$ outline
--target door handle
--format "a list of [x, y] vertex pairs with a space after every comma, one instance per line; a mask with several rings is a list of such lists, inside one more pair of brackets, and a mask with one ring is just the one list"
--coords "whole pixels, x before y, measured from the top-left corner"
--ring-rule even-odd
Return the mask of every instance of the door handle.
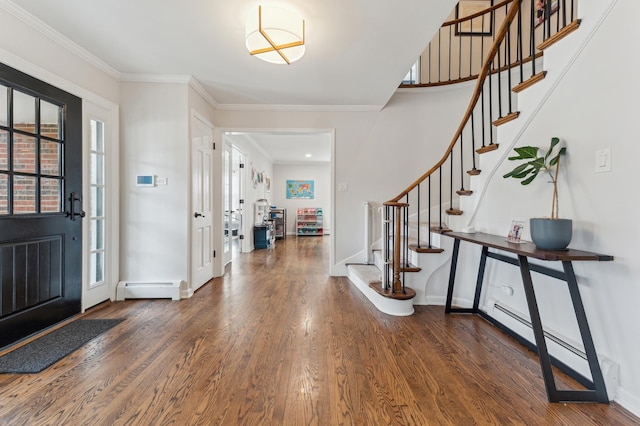
[[[69, 196], [69, 200], [70, 210], [65, 212], [67, 217], [69, 217], [74, 222], [77, 216], [83, 218], [87, 215], [83, 209], [82, 211], [82, 199], [81, 195], [80, 195], [75, 192], [71, 192]], [[80, 208], [78, 212], [75, 211], [76, 202], [80, 202]]]
[[195, 218], [202, 217], [204, 218], [205, 217], [204, 215], [197, 212], [195, 212], [194, 215]]

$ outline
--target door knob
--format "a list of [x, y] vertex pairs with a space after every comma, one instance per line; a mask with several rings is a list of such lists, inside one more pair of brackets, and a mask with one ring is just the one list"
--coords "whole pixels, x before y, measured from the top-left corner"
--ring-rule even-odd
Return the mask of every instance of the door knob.
[[202, 217], [204, 218], [205, 217], [204, 215], [197, 212], [195, 212], [194, 215], [195, 218]]

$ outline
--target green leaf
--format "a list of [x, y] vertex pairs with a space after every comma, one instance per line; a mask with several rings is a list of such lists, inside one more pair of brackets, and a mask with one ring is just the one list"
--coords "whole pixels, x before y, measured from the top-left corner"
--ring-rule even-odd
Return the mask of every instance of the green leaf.
[[531, 183], [537, 176], [538, 175], [538, 171], [536, 170], [529, 178], [521, 182], [522, 185], [527, 185]]
[[533, 167], [538, 170], [542, 169], [546, 169], [546, 165], [544, 159], [540, 157], [541, 158], [536, 158], [536, 159], [528, 163], [529, 164]]
[[519, 173], [513, 175], [514, 178], [521, 179], [530, 174], [531, 173], [537, 173], [536, 169], [532, 168], [530, 168], [528, 169], [523, 171]]
[[566, 151], [566, 147], [562, 147], [556, 156], [550, 160], [549, 164], [552, 166], [556, 165], [561, 155], [565, 155]]
[[530, 146], [527, 146], [523, 147], [518, 147], [513, 149], [520, 155], [516, 157], [509, 157], [509, 160], [514, 160], [529, 159], [536, 158], [539, 148]]
[[551, 139], [551, 143], [549, 149], [546, 154], [544, 158], [546, 164], [546, 162], [549, 156], [552, 152], [554, 148], [560, 141], [560, 139], [556, 137], [554, 137]]
[[503, 176], [505, 178], [517, 175], [518, 174], [528, 167], [528, 164], [521, 164], [508, 173]]

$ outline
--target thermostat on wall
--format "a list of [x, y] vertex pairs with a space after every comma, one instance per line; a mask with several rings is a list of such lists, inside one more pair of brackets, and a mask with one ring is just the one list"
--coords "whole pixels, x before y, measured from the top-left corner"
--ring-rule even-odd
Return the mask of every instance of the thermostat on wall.
[[155, 176], [153, 175], [137, 175], [136, 180], [136, 186], [151, 187], [155, 186]]

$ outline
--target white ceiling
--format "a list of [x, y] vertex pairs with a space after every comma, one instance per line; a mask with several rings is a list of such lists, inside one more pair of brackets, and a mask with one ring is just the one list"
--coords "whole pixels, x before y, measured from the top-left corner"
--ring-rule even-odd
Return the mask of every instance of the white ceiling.
[[[205, 89], [219, 108], [236, 108], [249, 105], [274, 106], [300, 106], [344, 110], [379, 110], [385, 105], [406, 73], [455, 4], [456, 0], [313, 0], [180, 0], [0, 0], [0, 6], [25, 19], [30, 19], [17, 6], [38, 19], [28, 23], [38, 28], [49, 27], [86, 51], [103, 63], [117, 78], [126, 79], [132, 76], [169, 75], [193, 76]], [[257, 14], [258, 4], [283, 6], [299, 13], [306, 22], [306, 55], [291, 65], [274, 65], [250, 56], [245, 47], [245, 23], [249, 14]]]
[[[217, 109], [291, 109], [325, 111], [378, 111], [384, 107], [405, 75], [454, 6], [457, 0], [406, 0], [402, 2], [380, 0], [209, 0], [0, 0], [0, 7], [83, 55], [92, 63], [121, 81], [182, 77], [190, 77], [196, 80], [208, 94], [208, 101]], [[306, 55], [292, 65], [274, 65], [250, 56], [245, 47], [245, 25], [248, 15], [256, 13], [260, 4], [286, 7], [298, 13], [306, 20]], [[328, 135], [275, 134], [253, 133], [248, 136], [262, 148], [275, 163], [330, 160]], [[307, 153], [314, 155], [310, 159], [302, 156]]]
[[294, 133], [272, 132], [253, 132], [249, 133], [225, 133], [225, 140], [230, 143], [239, 145], [244, 141], [251, 143], [275, 164], [327, 163], [331, 161], [331, 136], [327, 133]]

